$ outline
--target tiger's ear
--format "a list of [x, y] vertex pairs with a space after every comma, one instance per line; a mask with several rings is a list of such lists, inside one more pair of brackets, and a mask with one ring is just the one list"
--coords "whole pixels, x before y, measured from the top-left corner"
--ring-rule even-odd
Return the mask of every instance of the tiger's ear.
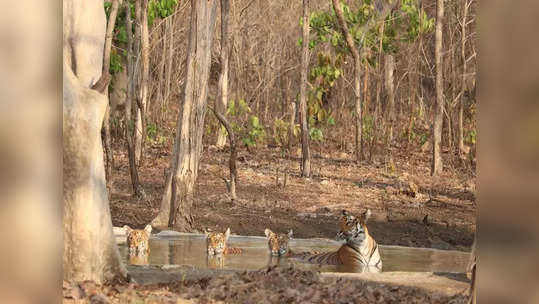
[[225, 240], [228, 240], [229, 237], [231, 232], [229, 227], [228, 229], [227, 227], [227, 230], [225, 232]]
[[123, 225], [125, 226], [123, 227], [125, 231], [126, 235], [130, 233], [130, 232], [134, 230], [132, 229], [127, 225]]
[[368, 221], [372, 213], [371, 213], [370, 209], [367, 209], [366, 211], [362, 213], [361, 218], [361, 219], [365, 224]]
[[145, 226], [144, 230], [148, 236], [150, 235], [152, 230], [152, 226], [149, 224]]
[[342, 211], [342, 215], [345, 216], [349, 215], [349, 212], [348, 211], [343, 209]]
[[292, 238], [293, 234], [293, 230], [291, 228], [288, 233], [288, 237], [291, 238]]
[[270, 229], [266, 228], [264, 232], [267, 238], [269, 238], [273, 233]]

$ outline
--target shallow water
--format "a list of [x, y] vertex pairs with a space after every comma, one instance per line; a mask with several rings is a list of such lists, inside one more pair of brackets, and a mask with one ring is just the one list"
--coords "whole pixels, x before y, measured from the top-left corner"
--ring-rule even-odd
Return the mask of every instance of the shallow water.
[[[205, 268], [239, 270], [256, 270], [271, 265], [277, 265], [286, 266], [292, 264], [302, 269], [324, 271], [349, 272], [355, 272], [359, 270], [345, 269], [337, 266], [327, 265], [323, 266], [303, 263], [284, 257], [278, 258], [269, 256], [266, 237], [229, 236], [228, 247], [240, 247], [244, 252], [239, 255], [227, 255], [222, 258], [207, 258], [205, 235], [201, 234], [194, 234], [170, 232], [162, 232], [150, 238], [150, 248], [149, 265], [190, 265], [199, 268]], [[469, 254], [465, 252], [394, 246], [386, 246], [380, 245], [380, 252], [383, 264], [383, 272], [397, 271], [418, 272], [465, 272]], [[327, 251], [339, 249], [340, 243], [325, 239], [291, 239], [290, 244], [290, 249], [295, 252], [310, 251]], [[128, 263], [125, 242], [125, 236], [117, 235], [120, 252], [126, 263]]]

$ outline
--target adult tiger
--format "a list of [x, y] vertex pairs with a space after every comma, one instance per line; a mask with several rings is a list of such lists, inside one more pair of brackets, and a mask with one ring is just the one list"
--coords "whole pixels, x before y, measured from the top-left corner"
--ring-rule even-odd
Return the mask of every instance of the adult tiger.
[[380, 271], [382, 267], [382, 263], [378, 249], [378, 245], [369, 233], [366, 224], [371, 214], [371, 210], [367, 210], [359, 216], [354, 216], [344, 209], [339, 222], [340, 230], [337, 235], [337, 239], [343, 240], [346, 242], [336, 251], [315, 254], [305, 253], [296, 254], [294, 257], [303, 261], [314, 264], [341, 265], [348, 270], [375, 271]]

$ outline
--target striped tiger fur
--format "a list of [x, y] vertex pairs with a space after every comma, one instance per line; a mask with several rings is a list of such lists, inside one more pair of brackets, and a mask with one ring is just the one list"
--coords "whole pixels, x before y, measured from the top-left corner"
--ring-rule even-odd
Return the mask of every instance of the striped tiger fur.
[[370, 235], [367, 228], [366, 223], [371, 214], [370, 210], [366, 211], [359, 216], [355, 216], [343, 209], [339, 224], [340, 230], [337, 235], [337, 239], [346, 241], [337, 251], [318, 253], [319, 254], [305, 253], [294, 254], [294, 257], [302, 261], [314, 264], [337, 265], [343, 265], [349, 267], [364, 267], [382, 269], [382, 263], [376, 241]]
[[289, 253], [289, 240], [292, 238], [293, 232], [291, 229], [287, 234], [281, 233], [275, 233], [269, 229], [267, 227], [264, 232], [268, 240], [268, 246], [271, 256], [281, 256], [285, 255]]
[[227, 242], [230, 235], [230, 228], [226, 229], [225, 233], [215, 232], [206, 232], [206, 236], [207, 250], [208, 255], [222, 255], [241, 254], [242, 250], [239, 248], [227, 247]]
[[125, 224], [124, 229], [126, 233], [126, 241], [128, 249], [128, 258], [129, 264], [138, 265], [149, 265], [149, 255], [150, 251], [149, 242], [149, 238], [152, 230], [152, 226], [148, 225], [143, 229], [133, 229], [126, 225]]

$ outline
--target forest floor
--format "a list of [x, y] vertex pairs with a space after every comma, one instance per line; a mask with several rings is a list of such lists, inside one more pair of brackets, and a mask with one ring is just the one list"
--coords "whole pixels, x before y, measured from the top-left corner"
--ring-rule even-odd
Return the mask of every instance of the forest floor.
[[[312, 177], [308, 179], [299, 177], [299, 151], [292, 157], [283, 157], [278, 147], [257, 148], [250, 152], [240, 148], [237, 165], [239, 178], [237, 189], [238, 200], [231, 204], [223, 178], [228, 178], [228, 150], [219, 151], [214, 147], [204, 148], [197, 182], [193, 214], [196, 222], [195, 229], [201, 231], [207, 228], [223, 230], [229, 226], [234, 234], [262, 236], [266, 227], [282, 232], [292, 229], [296, 238], [334, 238], [337, 231], [337, 219], [342, 208], [358, 213], [370, 207], [374, 217], [368, 225], [369, 231], [379, 244], [463, 250], [468, 251], [472, 245], [476, 221], [475, 174], [455, 156], [444, 153], [445, 166], [443, 175], [436, 177], [430, 177], [430, 154], [418, 148], [393, 147], [395, 167], [389, 168], [379, 159], [355, 164], [352, 153], [339, 150], [335, 147], [321, 147], [317, 145], [313, 146]], [[172, 280], [158, 284], [143, 285], [121, 282], [100, 286], [90, 281], [74, 283], [63, 282], [63, 303], [466, 303], [469, 279], [438, 273], [380, 273], [378, 279], [367, 277], [334, 277], [315, 272], [289, 268], [269, 267], [258, 271], [223, 273], [187, 278], [185, 270], [169, 274]], [[115, 163], [111, 193], [111, 211], [114, 226], [128, 225], [141, 228], [148, 224], [158, 212], [171, 153], [171, 147], [149, 147], [139, 171], [140, 179], [150, 202], [141, 201], [133, 198], [126, 153], [122, 144], [114, 148]]]
[[467, 303], [466, 288], [459, 288], [449, 291], [441, 289], [422, 288], [353, 279], [342, 277], [326, 277], [311, 271], [303, 271], [291, 268], [271, 267], [255, 271], [228, 274], [195, 280], [181, 280], [171, 283], [152, 285], [139, 285], [122, 283], [100, 286], [90, 281], [75, 283], [63, 282], [63, 304], [88, 303], [173, 303], [177, 304], [202, 303], [316, 303]]
[[[446, 249], [469, 250], [472, 244], [476, 220], [475, 174], [455, 156], [445, 152], [443, 156], [445, 163], [443, 174], [437, 177], [430, 176], [430, 164], [431, 154], [418, 148], [392, 147], [395, 167], [391, 168], [378, 159], [355, 164], [352, 153], [340, 150], [328, 143], [326, 148], [313, 144], [312, 177], [308, 179], [300, 177], [298, 150], [289, 158], [282, 155], [279, 147], [259, 147], [250, 152], [243, 148], [239, 150], [237, 166], [238, 170], [237, 201], [231, 204], [223, 178], [228, 178], [228, 149], [220, 151], [214, 147], [205, 145], [198, 175], [193, 213], [196, 223], [194, 228], [201, 232], [206, 228], [221, 230], [230, 227], [233, 234], [263, 236], [265, 227], [281, 232], [293, 229], [295, 238], [323, 237], [332, 239], [336, 236], [338, 215], [343, 208], [358, 213], [369, 207], [374, 215], [368, 225], [370, 234], [381, 244]], [[114, 148], [115, 163], [111, 196], [111, 211], [114, 226], [145, 227], [158, 212], [165, 183], [165, 173], [170, 163], [171, 147], [148, 147], [139, 174], [142, 185], [149, 198], [149, 203], [133, 199], [126, 152], [122, 144]]]

